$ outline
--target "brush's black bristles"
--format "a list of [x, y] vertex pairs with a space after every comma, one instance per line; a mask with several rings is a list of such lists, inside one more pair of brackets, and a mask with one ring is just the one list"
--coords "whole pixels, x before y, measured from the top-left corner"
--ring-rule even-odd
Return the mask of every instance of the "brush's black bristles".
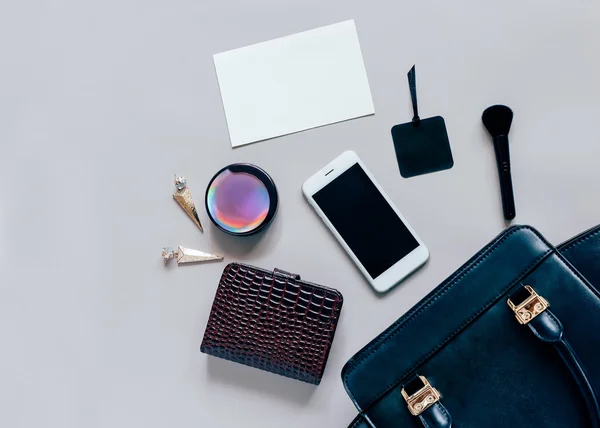
[[488, 108], [483, 112], [482, 119], [483, 123], [492, 137], [502, 135], [508, 135], [511, 125], [513, 117], [513, 112], [509, 107], [502, 105], [495, 105]]

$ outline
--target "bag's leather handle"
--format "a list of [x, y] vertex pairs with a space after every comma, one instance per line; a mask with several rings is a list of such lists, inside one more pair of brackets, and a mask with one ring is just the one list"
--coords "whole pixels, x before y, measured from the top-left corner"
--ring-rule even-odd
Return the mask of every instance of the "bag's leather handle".
[[425, 428], [452, 428], [452, 419], [447, 409], [443, 406], [441, 402], [437, 402], [419, 415], [419, 418]]
[[539, 339], [552, 345], [555, 349], [570, 371], [577, 383], [588, 409], [593, 428], [600, 428], [600, 409], [595, 392], [580, 361], [574, 351], [564, 337], [564, 329], [562, 323], [555, 317], [553, 313], [547, 310], [529, 323], [528, 326], [535, 336]]
[[[548, 304], [542, 299], [546, 306], [541, 312], [535, 314], [535, 307], [531, 305], [529, 309], [534, 311], [528, 316], [533, 317], [525, 323], [529, 329], [534, 335], [538, 339], [553, 346], [571, 373], [577, 384], [587, 407], [592, 428], [600, 428], [600, 408], [595, 391], [588, 378], [584, 367], [564, 336], [564, 329], [563, 325], [559, 320], [548, 308]], [[509, 302], [519, 301], [526, 292], [537, 294], [529, 287], [522, 287], [512, 293]], [[533, 294], [529, 294], [525, 299], [530, 299]], [[517, 319], [520, 319], [518, 312]], [[524, 307], [525, 311], [529, 310]]]

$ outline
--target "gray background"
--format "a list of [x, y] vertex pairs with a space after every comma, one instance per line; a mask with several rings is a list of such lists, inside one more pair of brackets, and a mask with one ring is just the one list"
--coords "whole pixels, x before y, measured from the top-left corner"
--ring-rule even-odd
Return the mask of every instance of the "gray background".
[[[340, 381], [340, 370], [347, 359], [426, 294], [504, 228], [493, 149], [479, 118], [485, 106], [504, 102], [516, 111], [511, 140], [518, 223], [531, 223], [556, 243], [600, 221], [598, 119], [600, 115], [600, 4], [596, 1], [381, 1], [264, 0], [248, 1], [132, 0], [20, 0], [0, 4], [0, 275], [0, 425], [6, 427], [196, 427], [201, 426], [344, 427], [356, 413]], [[211, 54], [353, 18], [356, 22], [376, 110], [376, 115], [231, 150]], [[199, 354], [199, 346], [223, 264], [164, 268], [159, 253], [165, 244], [225, 253], [226, 259], [297, 272], [307, 279], [338, 288], [345, 296], [345, 306], [322, 385], [318, 388]], [[346, 148], [357, 151], [431, 250], [431, 259], [424, 268], [383, 298], [376, 296], [301, 196], [300, 183]], [[200, 209], [206, 232], [201, 234], [172, 199], [172, 173], [184, 174], [200, 207], [206, 184], [217, 168], [236, 161], [258, 163], [274, 177], [280, 191], [281, 207], [272, 227], [262, 236], [246, 239], [228, 237], [216, 230]], [[456, 165], [452, 170], [406, 180], [399, 175], [389, 131], [392, 125], [411, 118], [406, 72], [416, 62], [421, 116], [445, 116]]]

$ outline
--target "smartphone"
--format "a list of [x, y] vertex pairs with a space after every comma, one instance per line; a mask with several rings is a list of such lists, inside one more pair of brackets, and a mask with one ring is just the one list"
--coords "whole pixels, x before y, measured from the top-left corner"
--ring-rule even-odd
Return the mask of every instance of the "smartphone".
[[374, 289], [383, 294], [425, 263], [429, 257], [428, 249], [389, 198], [354, 151], [346, 151], [307, 180], [302, 187], [305, 197], [351, 258]]

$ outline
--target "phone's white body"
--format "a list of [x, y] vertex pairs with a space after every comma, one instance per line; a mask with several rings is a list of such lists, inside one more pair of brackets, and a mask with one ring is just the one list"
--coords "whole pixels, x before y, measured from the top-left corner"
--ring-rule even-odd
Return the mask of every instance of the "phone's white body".
[[[307, 200], [331, 231], [374, 289], [378, 292], [382, 293], [387, 291], [425, 263], [429, 257], [429, 251], [423, 242], [393, 203], [355, 152], [351, 151], [346, 151], [336, 158], [307, 180], [302, 187], [303, 192]], [[372, 182], [419, 244], [416, 248], [376, 278], [372, 278], [362, 264], [315, 201], [312, 196], [333, 181], [357, 162]]]

